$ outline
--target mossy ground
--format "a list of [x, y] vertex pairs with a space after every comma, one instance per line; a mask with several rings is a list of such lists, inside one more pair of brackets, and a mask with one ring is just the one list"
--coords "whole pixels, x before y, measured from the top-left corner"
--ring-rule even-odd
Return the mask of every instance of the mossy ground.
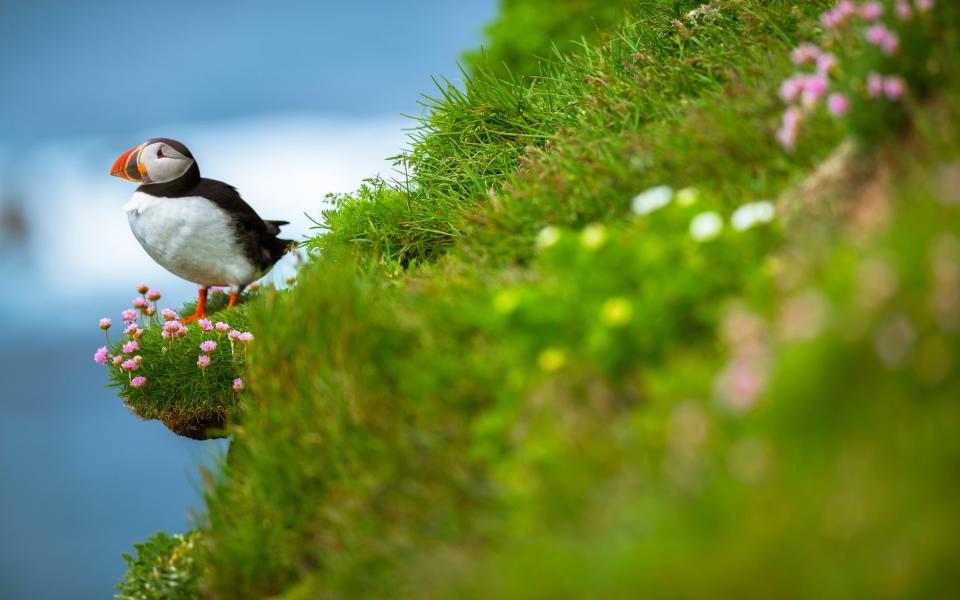
[[[816, 18], [830, 2], [718, 0], [696, 18], [685, 15], [700, 2], [628, 2], [621, 25], [538, 68], [536, 77], [511, 77], [479, 63], [462, 91], [444, 87], [402, 160], [413, 175], [401, 186], [375, 181], [328, 212], [295, 289], [250, 303], [250, 329], [258, 334], [245, 367], [253, 394], [233, 432], [231, 460], [208, 491], [201, 560], [204, 590], [213, 597], [589, 597], [678, 596], [819, 597], [938, 596], [956, 588], [959, 486], [952, 474], [960, 454], [960, 236], [960, 9], [941, 2], [919, 42], [896, 59], [918, 94], [900, 105], [863, 105], [854, 119], [809, 119], [795, 153], [785, 153], [774, 141], [782, 107], [776, 97], [793, 45], [820, 34]], [[781, 220], [740, 231], [729, 226], [731, 213], [743, 203], [778, 198]], [[689, 191], [650, 215], [632, 214], [631, 198], [659, 184]], [[708, 241], [691, 237], [691, 220], [709, 211], [728, 224]], [[833, 155], [842, 184], [814, 185], [817, 166]], [[850, 58], [851, 73], [892, 66], [865, 52]], [[855, 151], [836, 153], [852, 133]]]

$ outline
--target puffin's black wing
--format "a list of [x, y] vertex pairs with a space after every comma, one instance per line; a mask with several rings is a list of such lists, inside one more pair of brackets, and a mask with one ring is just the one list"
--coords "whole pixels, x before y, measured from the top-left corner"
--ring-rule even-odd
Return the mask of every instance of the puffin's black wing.
[[264, 221], [249, 204], [245, 202], [233, 186], [217, 180], [201, 178], [191, 195], [202, 196], [215, 204], [231, 217], [237, 232], [237, 236], [246, 249], [249, 257], [265, 271], [278, 261], [294, 242], [290, 240], [277, 238], [281, 226], [289, 223], [285, 221]]

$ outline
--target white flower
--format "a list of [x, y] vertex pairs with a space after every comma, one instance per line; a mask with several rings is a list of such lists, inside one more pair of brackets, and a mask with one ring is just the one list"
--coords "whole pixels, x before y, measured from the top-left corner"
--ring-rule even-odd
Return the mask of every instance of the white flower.
[[700, 193], [698, 189], [693, 187], [686, 187], [676, 192], [676, 200], [678, 205], [686, 207], [696, 203], [699, 198]]
[[634, 197], [632, 201], [632, 211], [638, 215], [645, 215], [653, 212], [669, 204], [673, 197], [673, 191], [671, 187], [667, 186], [658, 186], [645, 191]]
[[601, 224], [590, 224], [585, 227], [581, 233], [580, 239], [582, 246], [589, 250], [595, 250], [603, 246], [607, 239], [607, 231], [605, 226]]
[[748, 203], [738, 207], [731, 217], [731, 223], [734, 229], [741, 231], [746, 230], [756, 225], [771, 222], [775, 216], [775, 207], [771, 202], [765, 201]]
[[560, 240], [561, 232], [557, 227], [551, 226], [547, 226], [542, 229], [537, 236], [536, 241], [536, 246], [541, 249], [546, 249], [552, 247]]
[[689, 231], [691, 236], [695, 241], [702, 242], [708, 241], [717, 237], [723, 228], [723, 220], [716, 212], [708, 211], [698, 215], [691, 221]]

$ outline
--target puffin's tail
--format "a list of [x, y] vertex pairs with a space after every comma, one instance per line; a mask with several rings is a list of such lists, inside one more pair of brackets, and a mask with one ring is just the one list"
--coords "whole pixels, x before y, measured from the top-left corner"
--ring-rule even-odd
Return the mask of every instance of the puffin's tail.
[[270, 220], [265, 220], [266, 230], [266, 234], [263, 246], [270, 267], [273, 265], [289, 251], [295, 251], [298, 245], [297, 241], [275, 237], [280, 234], [280, 227], [290, 223], [286, 221]]

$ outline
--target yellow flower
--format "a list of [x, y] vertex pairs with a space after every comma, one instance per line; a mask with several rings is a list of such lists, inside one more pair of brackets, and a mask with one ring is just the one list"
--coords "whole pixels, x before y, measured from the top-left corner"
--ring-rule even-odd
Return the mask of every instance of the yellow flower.
[[561, 368], [566, 362], [566, 352], [562, 349], [553, 347], [549, 347], [540, 352], [537, 361], [539, 367], [546, 372], [554, 372]]
[[632, 304], [628, 299], [621, 297], [614, 297], [605, 301], [601, 308], [601, 316], [604, 324], [610, 327], [617, 328], [621, 327], [627, 324], [631, 321], [633, 314], [633, 308]]

